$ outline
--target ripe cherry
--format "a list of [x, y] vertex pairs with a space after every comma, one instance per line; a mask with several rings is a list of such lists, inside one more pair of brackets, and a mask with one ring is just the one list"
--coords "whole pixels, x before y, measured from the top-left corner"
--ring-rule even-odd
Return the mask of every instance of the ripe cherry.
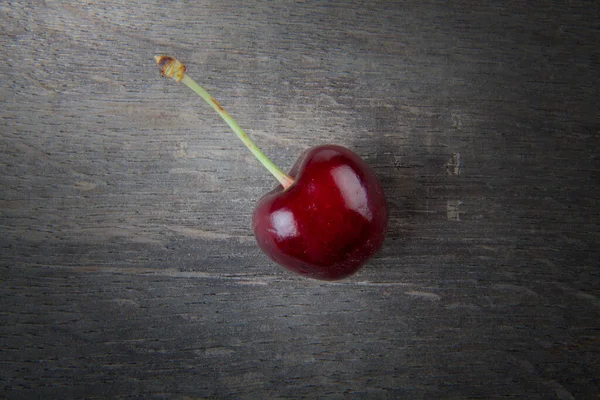
[[253, 227], [256, 240], [263, 251], [279, 264], [295, 272], [315, 278], [327, 280], [341, 279], [356, 272], [365, 262], [379, 250], [383, 242], [387, 226], [387, 207], [383, 190], [375, 174], [363, 160], [347, 148], [331, 145], [326, 145], [310, 149], [299, 158], [290, 174], [296, 181], [285, 191], [281, 185], [262, 198], [258, 203], [253, 216]]

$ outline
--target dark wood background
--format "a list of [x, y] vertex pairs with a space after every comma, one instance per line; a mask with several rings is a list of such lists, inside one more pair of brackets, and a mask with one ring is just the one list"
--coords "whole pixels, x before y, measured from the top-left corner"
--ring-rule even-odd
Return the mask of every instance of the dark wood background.
[[[600, 4], [594, 1], [319, 1], [315, 2], [214, 0], [193, 2], [3, 2], [0, 6], [0, 195], [1, 221], [0, 396], [11, 398], [378, 398], [458, 398], [599, 399], [600, 391], [599, 173], [600, 169]], [[184, 86], [160, 77], [153, 56], [168, 53], [183, 60], [191, 76], [206, 87], [275, 161], [287, 170], [303, 150], [315, 144], [335, 143], [348, 146], [368, 161], [380, 176], [390, 202], [390, 230], [383, 249], [358, 275], [329, 284], [297, 277], [271, 262], [256, 246], [250, 226], [254, 203], [276, 184], [210, 108]]]

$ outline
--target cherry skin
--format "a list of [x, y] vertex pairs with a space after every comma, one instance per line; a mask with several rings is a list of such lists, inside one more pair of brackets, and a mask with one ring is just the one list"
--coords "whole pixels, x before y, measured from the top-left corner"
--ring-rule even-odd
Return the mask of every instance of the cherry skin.
[[296, 181], [286, 190], [280, 185], [259, 200], [253, 215], [253, 230], [259, 247], [276, 262], [290, 270], [308, 277], [324, 280], [338, 280], [355, 273], [381, 248], [387, 228], [388, 214], [384, 192], [378, 178], [366, 162], [349, 149], [334, 145], [324, 145], [310, 149], [300, 156], [289, 174]]

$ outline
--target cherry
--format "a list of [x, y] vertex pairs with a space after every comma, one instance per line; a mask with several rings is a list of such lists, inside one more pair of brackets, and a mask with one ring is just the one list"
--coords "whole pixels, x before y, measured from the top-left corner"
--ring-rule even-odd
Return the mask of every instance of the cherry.
[[290, 172], [295, 181], [289, 188], [278, 187], [260, 199], [253, 215], [253, 229], [259, 247], [276, 262], [292, 271], [317, 279], [334, 280], [343, 278], [354, 273], [372, 256], [379, 250], [383, 242], [387, 226], [387, 207], [383, 190], [374, 172], [361, 158], [347, 148], [333, 145], [326, 145], [310, 149], [300, 157]]
[[308, 150], [300, 156], [289, 174], [284, 173], [262, 153], [218, 102], [199, 85], [185, 74], [185, 67], [176, 59], [166, 56], [156, 56], [162, 74], [182, 82], [192, 89], [214, 108], [261, 163], [275, 176], [280, 185], [260, 199], [253, 214], [253, 230], [259, 247], [276, 262], [290, 270], [308, 277], [325, 280], [335, 280], [344, 278], [358, 271], [381, 247], [386, 233], [388, 216], [385, 196], [377, 176], [364, 160], [347, 148], [335, 145], [318, 146]]

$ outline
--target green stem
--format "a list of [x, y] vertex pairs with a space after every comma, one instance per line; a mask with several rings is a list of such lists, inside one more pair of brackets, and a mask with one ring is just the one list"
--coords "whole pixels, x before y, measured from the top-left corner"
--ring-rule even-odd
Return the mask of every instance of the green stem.
[[191, 78], [184, 74], [182, 82], [196, 93], [218, 113], [221, 117], [230, 127], [263, 166], [277, 179], [285, 190], [294, 183], [294, 179], [288, 175], [270, 160], [254, 143], [241, 128], [237, 123], [217, 101], [214, 97], [213, 97], [202, 87]]

